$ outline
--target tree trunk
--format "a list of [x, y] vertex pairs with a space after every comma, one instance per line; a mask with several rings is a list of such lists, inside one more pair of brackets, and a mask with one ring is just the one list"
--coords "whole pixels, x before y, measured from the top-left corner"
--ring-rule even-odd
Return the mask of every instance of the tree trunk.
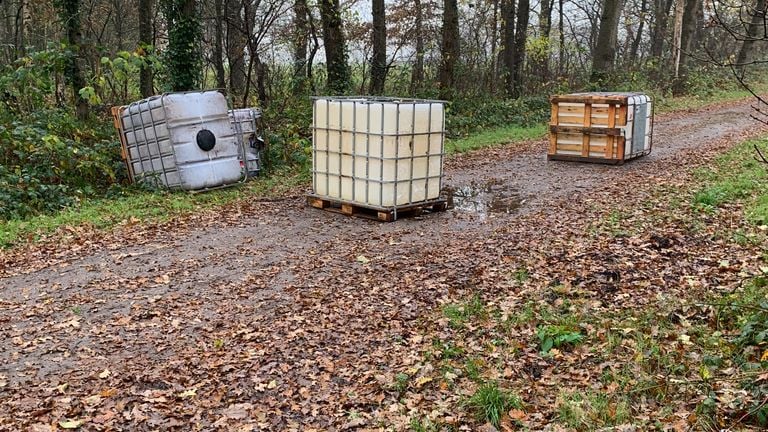
[[539, 32], [541, 37], [545, 38], [549, 38], [551, 30], [552, 23], [551, 18], [552, 12], [554, 5], [554, 0], [541, 0], [541, 6], [539, 22]]
[[227, 58], [229, 65], [230, 72], [229, 87], [233, 100], [239, 100], [245, 96], [246, 92], [246, 76], [245, 53], [247, 42], [246, 24], [243, 15], [242, 0], [225, 0], [225, 11], [227, 24], [226, 47]]
[[80, 90], [85, 87], [86, 82], [83, 76], [81, 64], [82, 59], [81, 50], [82, 41], [80, 7], [80, 0], [62, 0], [57, 3], [60, 15], [66, 30], [66, 43], [70, 51], [70, 54], [67, 60], [65, 75], [72, 89], [76, 114], [79, 119], [86, 119], [89, 111], [88, 107], [88, 103], [80, 94]]
[[591, 81], [598, 84], [604, 81], [608, 78], [613, 68], [615, 58], [618, 33], [618, 25], [623, 6], [623, 0], [604, 0], [596, 46], [593, 58], [593, 64], [591, 76]]
[[530, 4], [529, 0], [520, 0], [518, 4], [517, 17], [517, 21], [515, 31], [515, 39], [512, 66], [512, 88], [511, 97], [518, 98], [522, 95], [523, 83], [523, 67], [525, 60], [528, 24], [530, 11]]
[[372, 34], [372, 46], [373, 50], [371, 62], [371, 76], [370, 93], [374, 95], [382, 95], [384, 91], [385, 82], [387, 71], [386, 42], [386, 27], [385, 4], [385, 0], [372, 0], [373, 29]]
[[697, 24], [701, 0], [685, 0], [685, 6], [682, 19], [679, 56], [679, 64], [678, 73], [673, 85], [673, 94], [678, 95], [683, 94], [687, 86], [688, 71], [692, 52], [696, 44]]
[[551, 31], [552, 21], [551, 17], [554, 4], [554, 0], [541, 0], [541, 4], [539, 20], [539, 36], [546, 42], [545, 49], [543, 56], [540, 60], [539, 69], [541, 73], [542, 82], [546, 82], [549, 78], [549, 73], [550, 47], [549, 40]]
[[564, 21], [564, 0], [559, 0], [559, 7], [558, 11], [559, 17], [558, 29], [559, 41], [559, 47], [558, 70], [559, 76], [563, 76], [565, 72], [565, 44]]
[[224, 8], [222, 0], [214, 0], [214, 11], [215, 15], [214, 20], [214, 33], [213, 62], [216, 78], [216, 86], [220, 89], [226, 89], [226, 77], [224, 65], [224, 55], [223, 51], [224, 37]]
[[659, 62], [658, 67], [660, 68], [665, 62], [661, 60], [664, 53], [664, 43], [667, 37], [668, 29], [669, 16], [674, 0], [654, 0], [654, 23], [651, 38], [650, 58]]
[[491, 51], [489, 70], [487, 77], [488, 89], [491, 94], [495, 94], [498, 74], [498, 52], [497, 54], [498, 46], [499, 24], [499, 0], [493, 0], [492, 32], [491, 43]]
[[296, 0], [294, 3], [294, 24], [293, 53], [294, 73], [293, 84], [294, 94], [298, 95], [303, 94], [306, 90], [306, 85], [308, 76], [307, 65], [309, 25], [308, 20], [308, 9], [307, 0]]
[[513, 75], [514, 71], [515, 23], [515, 4], [514, 0], [503, 0], [501, 12], [503, 23], [503, 45], [500, 53], [501, 61], [503, 68], [502, 77], [505, 83], [505, 88], [508, 95], [512, 94], [514, 90], [514, 79]]
[[[145, 58], [152, 46], [153, 32], [152, 26], [153, 8], [153, 0], [139, 0], [139, 46]], [[152, 96], [154, 93], [152, 68], [146, 62], [141, 65], [140, 76], [140, 92], [142, 97], [146, 98]]]
[[320, 0], [320, 11], [323, 30], [323, 36], [325, 48], [327, 73], [327, 85], [328, 89], [338, 94], [343, 94], [347, 92], [350, 84], [350, 73], [347, 62], [346, 42], [343, 31], [343, 25], [340, 13], [340, 9], [339, 0]]
[[640, 43], [641, 43], [646, 19], [647, 9], [647, 0], [642, 0], [641, 4], [640, 17], [640, 21], [637, 33], [632, 43], [629, 60], [632, 64], [636, 63], [638, 55]]
[[168, 22], [168, 65], [171, 88], [175, 91], [189, 91], [197, 88], [202, 75], [200, 45], [201, 31], [197, 1], [193, 0], [164, 0], [166, 18]]
[[415, 94], [421, 87], [424, 77], [424, 66], [425, 50], [423, 26], [423, 12], [421, 0], [414, 0], [415, 26], [414, 30], [416, 39], [415, 54], [415, 63], [413, 67], [411, 79], [410, 93]]
[[679, 73], [680, 56], [681, 48], [681, 42], [683, 19], [686, 0], [675, 0], [672, 43], [673, 47], [670, 59], [671, 61], [671, 68], [673, 72], [673, 77], [676, 79]]
[[449, 99], [453, 89], [454, 89], [455, 71], [460, 53], [460, 41], [458, 9], [457, 0], [445, 0], [444, 3], [441, 54], [441, 64], [439, 80], [440, 82], [440, 93], [442, 98]]
[[764, 25], [766, 17], [766, 0], [758, 0], [755, 8], [753, 12], [751, 21], [747, 29], [747, 37], [742, 44], [738, 53], [735, 67], [743, 78], [747, 66], [752, 62], [752, 57], [755, 41], [766, 40], [766, 34], [764, 30]]
[[27, 11], [28, 5], [26, 0], [20, 0], [15, 12], [14, 40], [14, 60], [23, 57], [26, 52], [26, 35], [28, 23], [26, 21], [28, 10]]

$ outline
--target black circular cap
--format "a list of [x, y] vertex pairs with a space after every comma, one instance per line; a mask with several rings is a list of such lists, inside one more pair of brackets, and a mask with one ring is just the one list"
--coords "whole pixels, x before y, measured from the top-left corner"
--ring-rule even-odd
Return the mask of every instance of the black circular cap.
[[201, 149], [204, 151], [209, 151], [214, 148], [216, 143], [216, 139], [213, 133], [209, 130], [203, 129], [197, 133], [196, 140], [199, 147]]

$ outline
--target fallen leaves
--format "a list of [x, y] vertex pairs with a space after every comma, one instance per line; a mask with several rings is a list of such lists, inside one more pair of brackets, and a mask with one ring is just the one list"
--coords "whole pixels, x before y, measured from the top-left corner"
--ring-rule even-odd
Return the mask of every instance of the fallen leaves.
[[[481, 426], [461, 405], [483, 379], [496, 379], [519, 391], [525, 409], [508, 410], [500, 428], [513, 431], [518, 421], [531, 430], [566, 428], [552, 425], [559, 393], [570, 388], [618, 397], [625, 389], [615, 382], [603, 383], [605, 378], [656, 354], [637, 345], [643, 337], [666, 338], [664, 330], [639, 331], [631, 321], [583, 328], [590, 349], [553, 349], [547, 359], [540, 356], [535, 322], [543, 312], [581, 317], [589, 314], [634, 311], [706, 289], [729, 289], [740, 280], [739, 272], [754, 272], [757, 253], [752, 246], [713, 241], [721, 220], [714, 218], [694, 233], [684, 219], [671, 213], [655, 190], [691, 180], [678, 168], [698, 165], [729, 144], [723, 143], [617, 169], [561, 165], [547, 169], [583, 171], [583, 185], [602, 185], [596, 192], [584, 193], [566, 185], [562, 192], [543, 190], [521, 214], [508, 214], [482, 224], [458, 212], [384, 225], [304, 210], [300, 200], [233, 209], [149, 229], [133, 223], [121, 235], [94, 237], [74, 248], [45, 246], [6, 258], [5, 274], [32, 273], [16, 276], [8, 283], [28, 290], [3, 289], [0, 334], [10, 340], [8, 359], [15, 374], [0, 377], [0, 416], [18, 419], [21, 425], [52, 425], [106, 429], [163, 429], [200, 425], [201, 429], [252, 430], [408, 430], [414, 419], [471, 431]], [[694, 312], [676, 311], [672, 316], [684, 331], [667, 339], [676, 346], [663, 354], [678, 363], [690, 362], [693, 377], [714, 373], [685, 356], [697, 338], [686, 329], [699, 318]], [[488, 314], [453, 329], [440, 311], [443, 305], [461, 301], [478, 293]], [[475, 153], [456, 163], [478, 164], [467, 176], [488, 176], [487, 168], [519, 154], [512, 148]], [[644, 404], [633, 408], [636, 418], [656, 418], [660, 410], [652, 393]], [[601, 225], [617, 209], [623, 211], [620, 227]], [[727, 390], [718, 395], [723, 404], [736, 403], [741, 394]], [[682, 413], [691, 400], [682, 396], [667, 402]], [[689, 416], [669, 418], [669, 424], [690, 428]], [[469, 378], [467, 362], [476, 358], [479, 377]], [[526, 155], [541, 153], [541, 143], [530, 143]], [[206, 229], [194, 230], [185, 225], [198, 223]], [[437, 349], [435, 340], [453, 342]], [[526, 278], [512, 276], [525, 268]], [[619, 354], [608, 352], [610, 342]]]

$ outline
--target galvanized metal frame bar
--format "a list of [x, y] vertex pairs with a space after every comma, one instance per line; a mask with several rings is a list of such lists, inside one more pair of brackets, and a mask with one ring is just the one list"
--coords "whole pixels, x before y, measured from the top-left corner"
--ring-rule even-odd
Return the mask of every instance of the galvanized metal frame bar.
[[414, 104], [411, 106], [412, 110], [411, 127], [410, 150], [410, 165], [409, 180], [410, 182], [408, 204], [413, 203], [413, 199], [414, 181], [413, 177], [414, 173], [414, 157], [416, 145], [415, 139], [416, 105]]
[[385, 104], [380, 102], [381, 108], [381, 120], [380, 118], [381, 135], [379, 136], [380, 142], [380, 160], [382, 161], [380, 164], [380, 180], [379, 187], [379, 203], [383, 208], [384, 202], [384, 177], [385, 169], [384, 160], [385, 134], [384, 136], [385, 128]]
[[353, 129], [352, 136], [352, 153], [351, 157], [352, 167], [352, 200], [356, 202], [356, 196], [357, 188], [354, 180], [356, 172], [356, 157], [357, 149], [356, 145], [357, 131], [357, 116], [356, 114], [357, 102], [353, 102], [353, 118], [352, 120], [353, 124], [352, 129]]
[[[365, 171], [365, 201], [366, 203], [370, 202], [370, 163], [370, 135], [366, 134]], [[370, 130], [371, 126], [371, 104], [367, 104], [366, 109], [366, 130]]]

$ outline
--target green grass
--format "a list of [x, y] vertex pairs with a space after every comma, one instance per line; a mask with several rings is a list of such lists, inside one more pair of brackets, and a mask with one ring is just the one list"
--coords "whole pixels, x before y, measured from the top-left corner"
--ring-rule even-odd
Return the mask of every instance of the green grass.
[[559, 325], [546, 325], [537, 327], [537, 334], [540, 344], [540, 349], [543, 354], [547, 353], [553, 348], [559, 348], [576, 346], [582, 343], [584, 339], [584, 335], [579, 330], [573, 326]]
[[[717, 89], [704, 96], [698, 95], [691, 95], [672, 97], [656, 97], [656, 113], [662, 113], [678, 111], [701, 108], [703, 106], [709, 104], [736, 101], [751, 97], [751, 93], [741, 88], [729, 88]], [[768, 81], [764, 82], [757, 82], [753, 84], [754, 90], [758, 93], [763, 93], [768, 91]]]
[[398, 373], [395, 377], [392, 387], [397, 393], [401, 393], [405, 392], [408, 388], [410, 379], [409, 375], [405, 373]]
[[307, 181], [307, 174], [285, 174], [257, 180], [241, 186], [198, 194], [191, 194], [184, 192], [148, 191], [128, 191], [122, 196], [89, 201], [80, 206], [64, 210], [56, 214], [37, 216], [23, 220], [0, 221], [0, 247], [10, 247], [25, 241], [34, 241], [63, 227], [90, 226], [97, 229], [108, 229], [127, 221], [150, 223], [161, 222], [195, 211], [201, 211], [228, 204], [241, 199], [246, 200], [258, 197], [271, 197], [278, 196], [293, 187]]
[[743, 142], [726, 154], [716, 159], [713, 168], [701, 169], [696, 172], [696, 178], [704, 184], [695, 193], [692, 200], [695, 207], [705, 211], [714, 211], [719, 207], [732, 202], [743, 202], [746, 207], [746, 216], [749, 221], [758, 225], [765, 225], [768, 221], [768, 165], [756, 160], [755, 145], [768, 150], [768, 138], [761, 138]]
[[467, 402], [467, 406], [471, 409], [479, 421], [490, 423], [498, 429], [502, 416], [512, 408], [522, 409], [522, 400], [516, 395], [499, 387], [497, 382], [491, 381], [480, 386]]
[[566, 426], [581, 431], [590, 431], [609, 426], [619, 425], [631, 418], [631, 409], [628, 401], [621, 397], [611, 396], [601, 392], [587, 392], [583, 393], [564, 394], [558, 399], [557, 408], [557, 421]]
[[468, 137], [459, 139], [447, 140], [446, 145], [446, 152], [450, 154], [459, 153], [463, 153], [482, 148], [497, 146], [509, 143], [543, 139], [547, 132], [547, 126], [542, 124], [530, 127], [512, 126], [490, 129]]
[[448, 304], [443, 307], [443, 313], [449, 320], [451, 327], [456, 328], [462, 327], [464, 323], [476, 317], [478, 318], [482, 318], [486, 316], [485, 306], [479, 296], [475, 295], [464, 303], [454, 304]]

